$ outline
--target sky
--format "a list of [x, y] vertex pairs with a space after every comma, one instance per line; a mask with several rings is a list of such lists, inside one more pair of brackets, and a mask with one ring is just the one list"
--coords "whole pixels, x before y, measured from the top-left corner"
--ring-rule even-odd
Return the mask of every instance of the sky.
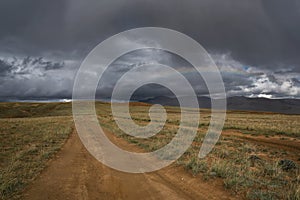
[[[90, 51], [99, 43], [111, 36], [125, 30], [141, 27], [163, 27], [182, 32], [199, 42], [209, 53], [217, 65], [221, 72], [225, 85], [227, 96], [237, 96], [279, 98], [300, 98], [300, 0], [245, 0], [241, 1], [235, 0], [159, 0], [84, 0], [1, 0], [0, 5], [0, 99], [71, 98], [74, 78], [81, 63]], [[183, 59], [171, 53], [153, 49], [129, 53], [121, 57], [114, 62], [99, 84], [97, 95], [101, 98], [109, 98], [113, 87], [118, 78], [129, 69], [142, 63], [155, 62], [171, 66], [179, 70], [190, 81], [198, 95], [207, 95], [207, 90], [203, 81], [193, 70], [192, 66]], [[137, 91], [136, 96], [142, 98], [164, 95], [170, 95], [166, 89], [152, 84], [141, 88]]]

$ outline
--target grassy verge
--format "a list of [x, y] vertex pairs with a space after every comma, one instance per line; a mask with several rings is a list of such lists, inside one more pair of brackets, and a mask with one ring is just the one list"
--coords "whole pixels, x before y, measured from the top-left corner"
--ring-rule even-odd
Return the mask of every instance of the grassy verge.
[[[222, 136], [212, 152], [204, 159], [198, 159], [198, 153], [209, 123], [210, 117], [210, 112], [204, 109], [201, 113], [201, 120], [198, 133], [192, 145], [176, 163], [183, 167], [189, 172], [205, 181], [208, 180], [219, 179], [223, 180], [224, 188], [230, 191], [234, 194], [238, 194], [250, 200], [263, 199], [291, 199], [296, 200], [300, 199], [300, 189], [299, 158], [294, 158], [295, 152], [288, 152], [283, 149], [276, 149], [237, 138], [233, 136]], [[255, 135], [263, 135], [270, 137], [277, 135], [282, 135], [292, 137], [297, 141], [300, 135], [300, 116], [294, 115], [269, 114], [263, 113], [229, 112], [226, 120], [225, 129], [234, 129], [247, 134]], [[162, 131], [156, 135], [148, 139], [140, 139], [129, 136], [125, 134], [116, 126], [113, 116], [109, 115], [110, 111], [109, 106], [105, 109], [98, 107], [99, 120], [102, 125], [119, 136], [147, 151], [152, 151], [160, 148], [168, 143], [173, 138], [177, 131], [180, 118], [180, 112], [178, 108], [167, 107], [168, 115], [168, 119]], [[138, 125], [147, 125], [149, 121], [148, 111], [149, 107], [145, 106], [137, 106], [130, 109], [132, 118]], [[279, 164], [281, 159], [289, 159], [292, 158], [297, 167], [290, 170], [286, 170]]]
[[268, 155], [274, 153], [270, 150], [262, 152], [263, 148], [259, 147], [255, 144], [239, 143], [233, 140], [226, 140], [222, 139], [218, 146], [206, 158], [201, 160], [197, 158], [197, 148], [191, 147], [186, 155], [182, 156], [178, 162], [178, 164], [183, 166], [194, 175], [201, 174], [202, 180], [222, 179], [225, 188], [229, 190], [234, 194], [239, 194], [251, 200], [262, 199], [300, 199], [300, 177], [299, 168], [292, 168], [287, 170], [282, 166], [280, 164], [280, 159], [285, 158], [279, 151], [276, 155], [277, 159], [271, 159]]
[[41, 171], [45, 166], [47, 162], [62, 146], [72, 130], [72, 119], [69, 117], [43, 117], [41, 118], [22, 118], [0, 119], [0, 165], [0, 199], [17, 199], [21, 198], [20, 194], [26, 185], [36, 178]]

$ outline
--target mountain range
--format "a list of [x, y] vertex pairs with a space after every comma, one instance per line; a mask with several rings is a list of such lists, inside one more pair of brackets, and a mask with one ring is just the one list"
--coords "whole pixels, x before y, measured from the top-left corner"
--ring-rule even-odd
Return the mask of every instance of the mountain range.
[[[256, 111], [273, 112], [277, 113], [290, 114], [300, 114], [300, 99], [279, 99], [257, 98], [251, 98], [239, 96], [231, 97], [227, 98], [227, 110], [235, 110]], [[169, 106], [179, 106], [178, 100], [174, 97], [159, 96], [157, 97], [140, 100], [140, 102], [148, 103], [153, 104], [159, 104]], [[204, 97], [202, 96], [197, 98], [199, 103], [199, 108], [211, 108], [211, 99], [208, 97]], [[190, 97], [180, 97], [183, 99], [188, 101]]]

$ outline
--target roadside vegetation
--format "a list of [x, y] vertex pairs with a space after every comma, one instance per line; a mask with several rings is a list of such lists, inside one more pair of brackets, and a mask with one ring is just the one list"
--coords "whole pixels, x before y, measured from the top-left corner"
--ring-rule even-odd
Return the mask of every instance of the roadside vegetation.
[[[30, 113], [30, 109], [35, 109], [35, 107], [29, 104], [23, 105], [22, 104], [20, 110], [18, 105], [12, 103], [4, 105], [0, 105], [1, 110], [0, 127], [0, 199], [21, 199], [21, 193], [28, 184], [37, 177], [47, 164], [47, 161], [53, 157], [60, 149], [72, 131], [72, 118], [70, 117], [57, 116], [53, 117], [31, 117], [38, 115], [51, 115], [48, 109], [47, 113], [46, 110]], [[3, 112], [9, 112], [10, 114], [9, 118], [5, 118]], [[24, 110], [29, 110], [29, 111], [22, 115]], [[10, 107], [10, 113], [7, 107]], [[46, 104], [41, 105], [45, 106]]]

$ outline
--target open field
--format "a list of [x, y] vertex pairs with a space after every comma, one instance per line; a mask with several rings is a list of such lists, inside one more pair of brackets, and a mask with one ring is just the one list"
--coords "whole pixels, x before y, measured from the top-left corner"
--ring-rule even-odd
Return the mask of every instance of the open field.
[[[103, 195], [109, 199], [136, 197], [140, 195], [132, 191], [126, 197], [126, 191], [130, 191], [122, 181], [132, 180], [132, 187], [138, 187], [134, 182], [149, 181], [149, 188], [141, 183], [143, 192], [150, 188], [154, 189], [154, 183], [159, 183], [154, 190], [159, 192], [152, 198], [159, 198], [163, 192], [160, 190], [165, 190], [169, 197], [194, 198], [201, 198], [200, 193], [205, 194], [215, 190], [217, 195], [240, 199], [300, 199], [300, 176], [299, 172], [300, 158], [300, 116], [269, 113], [234, 111], [228, 112], [225, 126], [221, 138], [212, 152], [205, 159], [199, 160], [197, 156], [209, 124], [210, 116], [210, 110], [200, 110], [201, 118], [198, 133], [192, 145], [184, 155], [173, 165], [156, 173], [144, 174], [143, 178], [113, 171], [97, 164], [87, 153], [73, 135], [70, 140], [69, 148], [78, 148], [73, 151], [78, 153], [81, 157], [63, 157], [68, 154], [64, 148], [59, 158], [49, 161], [63, 145], [73, 129], [71, 103], [0, 103], [0, 144], [1, 148], [0, 155], [0, 190], [2, 199], [20, 198], [24, 193], [30, 197], [39, 192], [38, 187], [48, 187], [42, 184], [43, 177], [47, 177], [47, 173], [59, 174], [56, 166], [62, 164], [64, 158], [72, 163], [78, 159], [78, 163], [91, 162], [93, 167], [78, 164], [75, 173], [81, 173], [80, 169], [83, 167], [87, 176], [79, 178], [86, 181], [89, 176], [89, 185], [83, 184], [77, 189], [78, 197], [84, 200], [79, 191], [88, 193], [91, 199], [96, 199], [97, 195]], [[123, 148], [128, 148], [133, 151], [152, 151], [158, 149], [168, 143], [176, 133], [180, 120], [180, 109], [175, 107], [166, 107], [168, 114], [168, 119], [162, 131], [149, 139], [139, 139], [126, 135], [117, 127], [111, 114], [110, 104], [104, 103], [97, 103], [96, 108], [100, 124], [111, 133], [110, 138]], [[146, 104], [133, 103], [130, 110], [133, 119], [137, 124], [146, 125], [149, 121], [148, 111], [150, 106]], [[97, 188], [92, 187], [92, 177], [105, 176], [104, 183], [95, 181], [98, 184], [107, 184], [112, 188], [102, 188], [101, 192], [97, 193]], [[187, 187], [188, 195], [179, 187]], [[55, 194], [49, 187], [46, 191]], [[84, 186], [94, 191], [83, 190]], [[123, 191], [122, 195], [113, 193]], [[176, 179], [182, 180], [185, 186]], [[49, 167], [43, 173], [45, 166]], [[68, 172], [63, 174], [71, 176]], [[48, 174], [49, 178], [53, 174]], [[119, 188], [114, 188], [116, 184]], [[42, 176], [38, 176], [42, 172]]]
[[0, 119], [0, 150], [1, 148], [0, 157], [0, 197], [4, 199], [11, 199], [14, 197], [19, 197], [19, 191], [23, 190], [26, 185], [30, 182], [43, 170], [46, 165], [46, 162], [58, 151], [59, 151], [71, 132], [72, 128], [72, 119], [69, 117], [40, 117], [36, 118], [20, 118]]

